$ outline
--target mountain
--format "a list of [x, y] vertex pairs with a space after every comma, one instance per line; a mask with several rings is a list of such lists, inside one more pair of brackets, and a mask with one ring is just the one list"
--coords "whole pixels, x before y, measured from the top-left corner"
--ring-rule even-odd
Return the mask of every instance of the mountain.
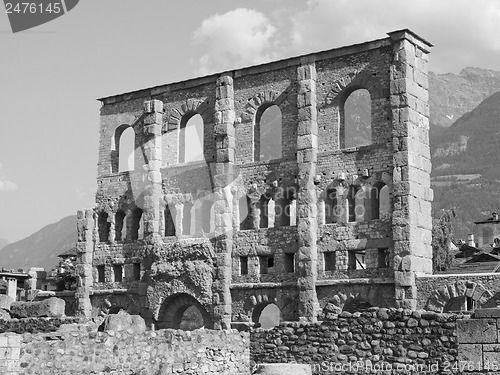
[[0, 238], [0, 250], [4, 247], [10, 243], [9, 241], [3, 238]]
[[431, 180], [434, 191], [433, 213], [435, 217], [439, 217], [444, 210], [454, 209], [456, 216], [454, 225], [455, 229], [455, 238], [465, 239], [467, 234], [475, 231], [473, 222], [483, 219], [490, 215], [491, 211], [498, 211], [500, 207], [500, 154], [497, 149], [500, 144], [500, 91], [483, 100], [477, 107], [461, 116], [455, 123], [431, 139], [431, 158], [433, 167], [431, 175]]
[[431, 133], [436, 130], [432, 127], [448, 127], [454, 123], [459, 117], [472, 110], [483, 100], [494, 93], [500, 91], [500, 72], [486, 69], [467, 67], [462, 70], [458, 75], [453, 73], [441, 74], [436, 74], [429, 71], [429, 101], [430, 113]]
[[8, 269], [16, 269], [34, 267], [44, 267], [47, 271], [56, 266], [58, 262], [57, 256], [63, 252], [71, 248], [77, 240], [76, 223], [76, 216], [72, 215], [64, 218], [56, 223], [50, 224], [41, 229], [37, 232], [19, 241], [10, 244], [0, 249], [0, 267], [4, 267]]

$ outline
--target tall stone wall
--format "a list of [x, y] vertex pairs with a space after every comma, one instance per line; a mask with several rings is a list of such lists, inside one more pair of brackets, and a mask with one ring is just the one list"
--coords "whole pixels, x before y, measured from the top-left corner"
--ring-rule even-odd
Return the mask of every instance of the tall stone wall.
[[[350, 296], [370, 296], [370, 304], [415, 308], [417, 302], [415, 276], [431, 273], [430, 170], [428, 136], [427, 53], [431, 45], [408, 29], [390, 33], [387, 38], [108, 97], [102, 100], [96, 202], [95, 209], [79, 212], [78, 270], [81, 281], [76, 294], [81, 314], [88, 316], [95, 312], [94, 301], [114, 304], [112, 295], [130, 294], [142, 315], [151, 322], [171, 322], [176, 319], [161, 316], [166, 312], [177, 316], [191, 297], [215, 327], [229, 327], [231, 321], [256, 320], [266, 304], [275, 303], [288, 319], [314, 322], [327, 301], [329, 286], [338, 285], [340, 280], [356, 286]], [[371, 99], [371, 144], [347, 147], [346, 100], [358, 89], [366, 89]], [[271, 106], [281, 114], [279, 157], [263, 161], [262, 119]], [[185, 160], [187, 123], [198, 114], [203, 123], [202, 154], [198, 161]], [[121, 137], [126, 131], [134, 134], [134, 169], [119, 171]], [[327, 207], [337, 211], [335, 220], [326, 220]], [[385, 188], [385, 208], [380, 212], [380, 196]], [[361, 267], [356, 266], [357, 255], [365, 258]], [[179, 307], [175, 312], [166, 305]], [[356, 212], [361, 207], [367, 214]]]

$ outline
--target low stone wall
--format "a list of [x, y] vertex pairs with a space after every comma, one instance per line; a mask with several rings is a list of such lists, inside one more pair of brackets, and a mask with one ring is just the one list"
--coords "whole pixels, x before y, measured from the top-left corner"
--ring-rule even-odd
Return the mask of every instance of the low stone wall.
[[364, 373], [377, 374], [384, 373], [393, 374], [416, 373], [444, 373], [447, 366], [451, 366], [457, 359], [456, 321], [459, 315], [397, 309], [371, 308], [366, 311], [353, 313], [343, 312], [338, 315], [328, 314], [331, 320], [313, 324], [292, 322], [283, 324], [269, 331], [258, 329], [251, 333], [251, 360], [257, 363], [269, 363], [292, 362], [310, 364], [314, 374], [353, 373]]
[[[0, 344], [7, 340], [16, 340], [20, 343], [18, 351], [18, 359], [14, 359], [9, 362], [11, 372], [2, 372], [0, 366], [0, 373], [12, 375], [17, 374], [57, 374], [80, 375], [96, 373], [142, 375], [177, 374], [193, 374], [228, 375], [249, 374], [249, 334], [232, 331], [215, 331], [203, 330], [190, 332], [170, 330], [149, 331], [142, 333], [133, 333], [133, 329], [118, 331], [97, 332], [95, 326], [84, 324], [62, 325], [57, 332], [48, 334], [0, 334]], [[6, 360], [0, 351], [0, 364]]]

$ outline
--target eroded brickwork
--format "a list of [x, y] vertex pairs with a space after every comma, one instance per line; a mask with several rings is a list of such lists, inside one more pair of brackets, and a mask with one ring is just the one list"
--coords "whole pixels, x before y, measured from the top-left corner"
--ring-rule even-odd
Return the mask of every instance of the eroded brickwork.
[[[363, 301], [373, 305], [416, 308], [415, 275], [431, 273], [430, 169], [428, 135], [427, 55], [430, 45], [409, 30], [401, 30], [384, 39], [100, 99], [102, 103], [96, 202], [95, 209], [78, 212], [80, 282], [77, 294], [81, 314], [94, 315], [120, 308], [143, 315], [150, 324], [175, 328], [190, 305], [198, 308], [204, 324], [215, 328], [229, 327], [231, 323], [256, 323], [263, 308], [272, 303], [280, 308], [282, 319], [315, 322], [320, 311], [333, 297], [341, 310], [347, 303]], [[367, 89], [371, 100], [371, 145], [346, 148], [345, 100], [357, 89]], [[266, 130], [260, 121], [271, 106], [281, 115], [281, 144], [266, 145]], [[120, 171], [121, 136], [133, 128], [135, 152], [133, 170]], [[194, 146], [189, 120], [198, 114], [202, 121], [202, 156], [191, 161], [186, 152]], [[277, 158], [266, 159], [269, 148], [279, 150]]]

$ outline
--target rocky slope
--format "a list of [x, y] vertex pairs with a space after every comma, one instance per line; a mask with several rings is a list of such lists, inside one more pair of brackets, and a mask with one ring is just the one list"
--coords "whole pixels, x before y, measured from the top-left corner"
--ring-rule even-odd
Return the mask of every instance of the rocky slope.
[[429, 94], [430, 120], [431, 124], [443, 127], [450, 127], [459, 117], [472, 110], [481, 102], [486, 98], [496, 92], [500, 91], [500, 72], [486, 69], [467, 67], [462, 70], [458, 75], [453, 73], [441, 74], [429, 73]]
[[0, 268], [4, 267], [8, 269], [16, 269], [34, 267], [44, 267], [47, 271], [56, 266], [58, 262], [57, 256], [72, 247], [77, 240], [76, 225], [76, 216], [68, 216], [56, 223], [50, 224], [41, 229], [37, 232], [19, 241], [7, 245], [0, 250]]

